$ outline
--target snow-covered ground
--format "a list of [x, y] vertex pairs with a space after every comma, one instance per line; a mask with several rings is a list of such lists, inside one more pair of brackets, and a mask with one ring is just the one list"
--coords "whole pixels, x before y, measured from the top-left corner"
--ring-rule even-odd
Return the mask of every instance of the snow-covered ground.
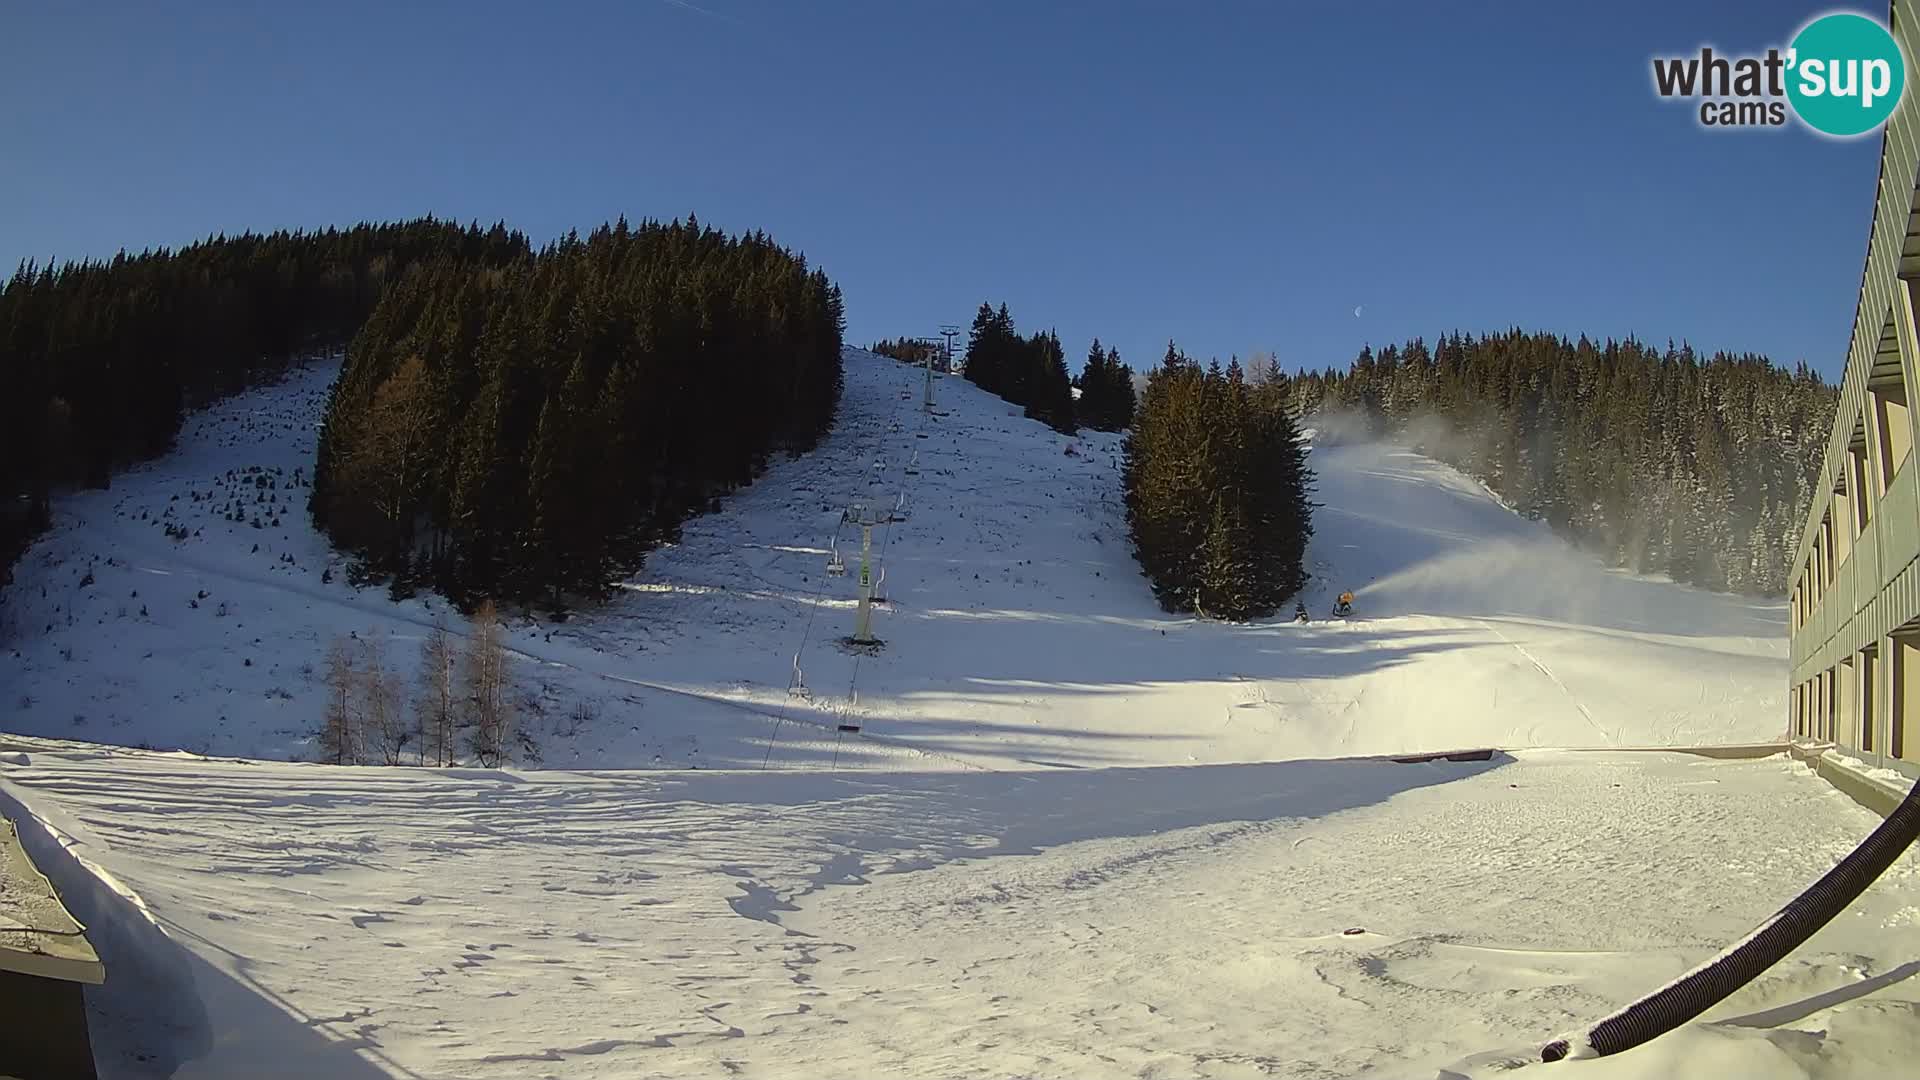
[[[177, 454], [69, 500], [4, 599], [14, 638], [0, 657], [0, 798], [95, 939], [111, 977], [93, 1004], [106, 1076], [1482, 1076], [1498, 1069], [1480, 1053], [1529, 1047], [1634, 998], [1740, 935], [1823, 871], [1875, 824], [1872, 816], [1784, 757], [1730, 762], [1619, 747], [1777, 739], [1784, 724], [1784, 608], [1599, 569], [1450, 469], [1386, 445], [1320, 447], [1311, 622], [1221, 626], [1159, 612], [1125, 549], [1115, 436], [1060, 437], [958, 379], [940, 380], [941, 416], [919, 411], [920, 372], [853, 350], [834, 435], [689, 525], [601, 610], [554, 627], [516, 616], [510, 634], [541, 759], [496, 772], [304, 765], [319, 712], [315, 670], [333, 633], [382, 634], [401, 665], [445, 603], [354, 588], [303, 512], [315, 422], [332, 372], [320, 364], [191, 419]], [[1920, 862], [1907, 855], [1850, 912], [1705, 1021], [1615, 1060], [1552, 1067], [1589, 1075], [1855, 1076], [1885, 1074], [1920, 1051]], [[905, 513], [874, 532], [885, 573], [877, 656], [846, 651], [860, 538], [841, 513], [854, 500]], [[1499, 746], [1491, 761], [1400, 764], [1363, 755]], [[1359, 591], [1358, 618], [1322, 618], [1342, 586]], [[824, 573], [836, 547], [851, 572]]]
[[[1530, 751], [1481, 763], [1318, 762], [943, 773], [416, 771], [217, 761], [116, 749], [28, 747], [26, 764], [0, 765], [0, 790], [41, 811], [79, 854], [137, 893], [170, 940], [135, 949], [96, 1011], [124, 1022], [95, 1024], [108, 1075], [354, 1077], [679, 1076], [1432, 1076], [1485, 1050], [1529, 1046], [1632, 999], [1733, 940], [1825, 869], [1877, 820], [1785, 758], [1728, 763], [1680, 755]], [[1614, 1060], [1549, 1067], [1580, 1076], [1892, 1076], [1920, 1050], [1920, 861], [1909, 854], [1851, 911], [1702, 1023]], [[75, 904], [90, 927], [121, 927], [133, 913]]]

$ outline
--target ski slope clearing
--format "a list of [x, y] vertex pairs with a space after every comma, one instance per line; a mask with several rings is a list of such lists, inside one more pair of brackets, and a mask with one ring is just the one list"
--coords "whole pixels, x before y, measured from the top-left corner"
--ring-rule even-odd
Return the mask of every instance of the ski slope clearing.
[[[1492, 1048], [1527, 1047], [1635, 997], [1739, 936], [1842, 855], [1876, 819], [1786, 758], [1727, 763], [1679, 755], [1532, 751], [1483, 763], [1324, 762], [874, 776], [813, 771], [628, 773], [428, 771], [206, 761], [188, 755], [22, 742], [0, 767], [0, 793], [42, 814], [36, 852], [100, 942], [110, 975], [95, 1024], [108, 1077], [928, 1076], [1483, 1076], [1469, 1060]], [[1614, 1060], [1553, 1066], [1551, 1076], [1890, 1076], [1920, 1051], [1920, 860], [1908, 854], [1852, 910], [1701, 1023]], [[83, 885], [52, 836], [145, 904]]]
[[[1064, 438], [958, 378], [937, 379], [938, 414], [922, 411], [920, 370], [849, 349], [846, 392], [836, 430], [814, 453], [781, 462], [655, 554], [607, 607], [557, 626], [516, 615], [508, 639], [521, 658], [522, 708], [541, 763], [562, 767], [990, 768], [1258, 761], [1484, 746], [1628, 746], [1750, 741], [1778, 736], [1785, 711], [1784, 604], [1711, 594], [1602, 569], [1449, 468], [1382, 444], [1322, 447], [1311, 459], [1319, 477], [1309, 624], [1222, 625], [1160, 612], [1129, 554], [1119, 491], [1120, 437], [1098, 433]], [[357, 589], [304, 512], [316, 424], [333, 368], [318, 362], [189, 419], [176, 453], [121, 478], [112, 489], [62, 499], [56, 529], [28, 554], [5, 601], [14, 639], [3, 691], [12, 732], [256, 758], [308, 758], [321, 709], [317, 669], [335, 633], [385, 636], [392, 662], [410, 670], [421, 634], [438, 615], [465, 624], [430, 595], [393, 604], [382, 589]], [[857, 502], [892, 516], [872, 534], [883, 604], [876, 609], [877, 655], [849, 650], [861, 532], [842, 517]], [[1360, 593], [1355, 619], [1325, 620], [1332, 596], [1346, 586]], [[836, 550], [850, 572], [826, 573]], [[570, 719], [584, 701], [592, 721]]]

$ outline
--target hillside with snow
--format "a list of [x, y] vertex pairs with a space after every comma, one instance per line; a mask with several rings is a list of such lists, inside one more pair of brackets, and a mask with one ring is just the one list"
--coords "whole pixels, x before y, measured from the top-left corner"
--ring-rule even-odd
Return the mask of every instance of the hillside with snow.
[[[11, 635], [0, 671], [0, 803], [93, 937], [111, 976], [90, 1004], [105, 1077], [1474, 1076], [1661, 983], [1768, 916], [1873, 828], [1875, 818], [1786, 757], [1731, 762], [1626, 748], [1775, 740], [1784, 726], [1785, 607], [1601, 569], [1452, 470], [1390, 445], [1320, 446], [1310, 621], [1223, 625], [1160, 612], [1126, 548], [1116, 435], [1062, 437], [957, 378], [939, 379], [937, 413], [920, 410], [921, 371], [849, 349], [845, 397], [833, 435], [691, 522], [602, 608], [558, 624], [510, 617], [529, 749], [507, 770], [312, 765], [322, 651], [333, 634], [379, 635], [402, 667], [446, 604], [355, 587], [302, 510], [317, 417], [333, 369], [319, 362], [190, 419], [177, 453], [59, 505], [56, 528], [29, 553], [5, 599]], [[1879, 1076], [1920, 1052], [1913, 956], [1920, 950], [1920, 859], [1908, 854], [1845, 916], [1703, 1020], [1619, 1059], [1551, 1066], [1573, 1075]], [[847, 648], [861, 535], [842, 513], [854, 502], [891, 515], [872, 535], [883, 576], [875, 652]], [[1495, 747], [1487, 760], [1399, 764], [1378, 755]], [[1344, 587], [1359, 593], [1354, 619], [1324, 617]]]
[[[1603, 570], [1448, 467], [1384, 444], [1328, 447], [1311, 456], [1318, 483], [1309, 624], [1221, 625], [1160, 612], [1129, 554], [1119, 490], [1119, 436], [1062, 437], [958, 378], [939, 379], [939, 412], [922, 411], [920, 371], [852, 349], [837, 429], [815, 452], [775, 466], [652, 557], [606, 609], [557, 625], [515, 618], [508, 640], [519, 656], [525, 725], [544, 765], [614, 767], [809, 763], [819, 735], [856, 722], [864, 732], [841, 764], [1102, 765], [1257, 761], [1490, 746], [1625, 746], [1754, 741], [1780, 735], [1784, 713], [1784, 604], [1718, 595]], [[60, 505], [57, 526], [24, 557], [5, 604], [17, 655], [6, 689], [15, 733], [257, 758], [310, 759], [320, 715], [319, 668], [332, 634], [384, 635], [391, 662], [411, 671], [422, 633], [448, 605], [427, 595], [394, 605], [380, 588], [357, 589], [304, 512], [316, 428], [333, 368], [319, 362], [189, 419], [177, 453]], [[861, 530], [842, 519], [855, 502], [897, 518], [872, 532], [886, 602], [876, 612], [877, 656], [849, 649]], [[1341, 588], [1358, 591], [1355, 619], [1324, 618]], [[827, 574], [834, 550], [852, 571]]]

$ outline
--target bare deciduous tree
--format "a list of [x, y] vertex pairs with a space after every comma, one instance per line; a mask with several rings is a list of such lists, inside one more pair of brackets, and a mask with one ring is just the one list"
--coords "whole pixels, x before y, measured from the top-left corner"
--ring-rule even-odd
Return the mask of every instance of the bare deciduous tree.
[[347, 638], [336, 635], [329, 645], [325, 661], [326, 704], [321, 735], [321, 758], [335, 764], [353, 764], [359, 762], [359, 747], [356, 684], [358, 677], [353, 646]]
[[375, 389], [371, 404], [350, 430], [343, 430], [336, 442], [347, 449], [335, 459], [342, 489], [364, 492], [381, 524], [383, 553], [395, 559], [408, 554], [414, 520], [431, 461], [431, 433], [437, 423], [431, 384], [422, 359], [411, 355]]
[[421, 693], [416, 705], [421, 763], [444, 767], [453, 764], [455, 752], [455, 735], [461, 703], [456, 688], [456, 652], [453, 640], [445, 625], [444, 617], [436, 617], [434, 627], [421, 644]]
[[477, 763], [485, 767], [497, 767], [504, 762], [513, 731], [513, 706], [510, 695], [508, 662], [496, 608], [491, 600], [484, 600], [475, 612], [463, 659], [463, 685], [470, 705], [473, 724], [471, 744]]
[[375, 631], [366, 638], [363, 647], [363, 663], [358, 682], [366, 731], [383, 764], [398, 765], [412, 735], [403, 710], [400, 680], [387, 663], [385, 634]]

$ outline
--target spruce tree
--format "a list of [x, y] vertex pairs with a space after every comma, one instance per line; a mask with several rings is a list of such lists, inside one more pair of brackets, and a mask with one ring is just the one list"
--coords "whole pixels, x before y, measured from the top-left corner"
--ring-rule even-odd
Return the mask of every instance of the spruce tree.
[[1117, 349], [1109, 347], [1105, 368], [1109, 383], [1109, 388], [1104, 395], [1106, 402], [1105, 419], [1109, 430], [1125, 430], [1132, 425], [1137, 403], [1134, 372], [1129, 366], [1122, 363]]
[[1311, 534], [1310, 475], [1289, 408], [1288, 387], [1278, 382], [1249, 388], [1236, 361], [1224, 369], [1214, 362], [1204, 373], [1171, 344], [1164, 364], [1149, 375], [1146, 393], [1126, 439], [1123, 484], [1130, 530], [1139, 562], [1163, 608], [1238, 620], [1271, 614], [1305, 585], [1304, 550]]

